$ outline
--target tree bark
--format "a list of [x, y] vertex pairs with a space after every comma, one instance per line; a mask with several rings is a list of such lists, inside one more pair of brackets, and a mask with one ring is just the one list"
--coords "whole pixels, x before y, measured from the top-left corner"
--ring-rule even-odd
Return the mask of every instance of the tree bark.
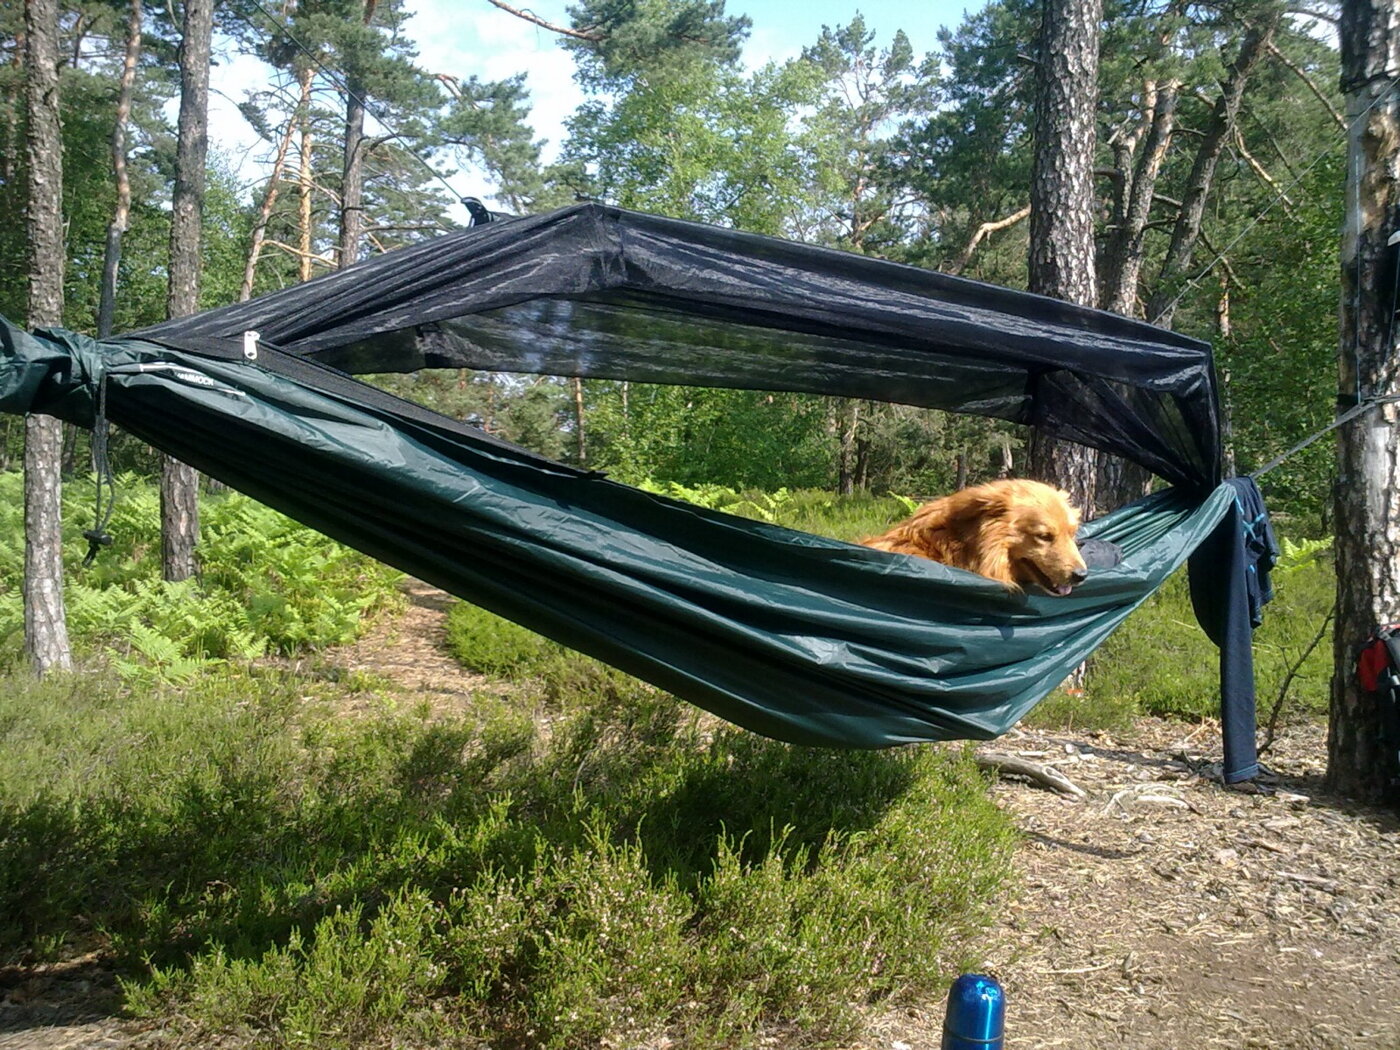
[[[338, 269], [347, 267], [357, 262], [364, 226], [363, 193], [363, 166], [365, 146], [364, 128], [366, 111], [364, 100], [366, 91], [362, 78], [351, 66], [346, 79], [346, 110], [340, 218]], [[372, 23], [377, 0], [365, 0], [362, 21], [366, 27]]]
[[857, 488], [856, 479], [857, 469], [856, 445], [861, 423], [861, 401], [857, 399], [849, 399], [839, 406], [837, 425], [839, 434], [838, 478], [837, 491], [842, 496], [852, 495]]
[[1163, 327], [1170, 327], [1199, 236], [1219, 157], [1233, 134], [1247, 83], [1261, 56], [1270, 45], [1278, 23], [1277, 11], [1269, 11], [1262, 22], [1247, 29], [1200, 142], [1156, 287], [1147, 309], [1147, 320]]
[[960, 276], [967, 268], [980, 244], [992, 234], [1016, 225], [1030, 216], [1031, 208], [1027, 206], [999, 220], [984, 222], [974, 231], [967, 244], [947, 272]]
[[[1113, 221], [1104, 250], [1101, 297], [1104, 309], [1127, 316], [1138, 316], [1139, 288], [1145, 253], [1145, 236], [1158, 178], [1172, 139], [1179, 89], [1177, 81], [1169, 80], [1165, 84], [1144, 83], [1145, 127], [1139, 141], [1114, 146], [1119, 191], [1115, 204]], [[1098, 455], [1095, 498], [1099, 509], [1116, 507], [1135, 500], [1150, 491], [1151, 473], [1146, 469], [1117, 455]]]
[[[1087, 306], [1096, 304], [1093, 225], [1094, 209], [1093, 165], [1096, 139], [1095, 116], [1098, 88], [1100, 0], [1045, 0], [1040, 38], [1031, 196], [1029, 290]], [[1055, 439], [1037, 430], [1031, 437], [1030, 473], [1067, 490], [1077, 505], [1090, 512], [1095, 503], [1096, 453], [1087, 447]]]
[[[174, 193], [172, 203], [168, 309], [169, 317], [187, 316], [198, 311], [202, 247], [201, 226], [205, 188], [208, 135], [208, 92], [212, 31], [213, 0], [186, 0], [180, 50], [181, 94]], [[161, 497], [163, 578], [173, 582], [189, 578], [197, 572], [195, 553], [199, 529], [198, 474], [193, 468], [166, 455], [162, 459]]]
[[143, 10], [141, 0], [130, 0], [128, 29], [111, 143], [116, 199], [112, 221], [108, 224], [101, 281], [97, 328], [99, 338], [108, 338], [113, 330], [117, 281], [121, 258], [121, 242], [128, 225], [131, 202], [131, 186], [127, 167], [126, 136], [131, 107], [134, 80], [142, 42]]
[[[1389, 295], [1394, 257], [1386, 242], [1400, 220], [1400, 103], [1389, 82], [1400, 67], [1400, 8], [1388, 0], [1343, 0], [1341, 30], [1342, 88], [1347, 116], [1349, 156], [1342, 255], [1341, 334], [1338, 352], [1341, 403], [1400, 396], [1400, 383], [1391, 336], [1395, 305]], [[1400, 770], [1393, 747], [1383, 747], [1378, 697], [1360, 690], [1355, 677], [1355, 649], [1373, 626], [1400, 621], [1400, 430], [1396, 402], [1378, 405], [1338, 430], [1335, 545], [1337, 596], [1327, 781], [1332, 790], [1373, 803], [1394, 796], [1394, 780]]]
[[[26, 218], [29, 246], [28, 324], [32, 327], [62, 324], [65, 257], [62, 211], [62, 144], [59, 108], [58, 0], [25, 0], [26, 154], [28, 177]], [[24, 622], [26, 654], [38, 675], [72, 666], [63, 595], [61, 516], [62, 425], [58, 419], [32, 414], [26, 418]]]
[[583, 466], [587, 459], [586, 410], [582, 378], [577, 376], [572, 378], [572, 389], [574, 402], [575, 418], [576, 457], [578, 465]]
[[1117, 159], [1121, 190], [1105, 254], [1102, 297], [1104, 309], [1126, 316], [1137, 316], [1137, 298], [1144, 253], [1144, 239], [1158, 177], [1172, 138], [1179, 88], [1178, 82], [1170, 80], [1162, 85], [1144, 84], [1144, 100], [1150, 99], [1150, 111], [1147, 130], [1142, 139], [1140, 153], [1125, 149]]

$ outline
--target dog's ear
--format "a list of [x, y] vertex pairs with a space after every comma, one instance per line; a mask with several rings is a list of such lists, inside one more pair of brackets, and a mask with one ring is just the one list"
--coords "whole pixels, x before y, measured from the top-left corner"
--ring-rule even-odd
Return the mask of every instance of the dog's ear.
[[1072, 529], [1077, 529], [1081, 523], [1081, 510], [1071, 502], [1071, 499], [1068, 493], [1062, 491], [1060, 494], [1064, 501], [1067, 516], [1069, 524]]
[[988, 521], [1004, 519], [1010, 511], [1010, 501], [1005, 491], [995, 485], [983, 485], [958, 492], [947, 498], [945, 518], [949, 526], [955, 528], [971, 524], [980, 524]]

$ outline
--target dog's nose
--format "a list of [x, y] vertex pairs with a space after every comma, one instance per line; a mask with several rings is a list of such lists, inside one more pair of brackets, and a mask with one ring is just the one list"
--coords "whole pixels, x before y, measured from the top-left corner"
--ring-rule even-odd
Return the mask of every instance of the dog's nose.
[[1073, 586], [1077, 586], [1081, 584], [1087, 579], [1088, 574], [1087, 568], [1074, 571], [1070, 576], [1070, 581]]

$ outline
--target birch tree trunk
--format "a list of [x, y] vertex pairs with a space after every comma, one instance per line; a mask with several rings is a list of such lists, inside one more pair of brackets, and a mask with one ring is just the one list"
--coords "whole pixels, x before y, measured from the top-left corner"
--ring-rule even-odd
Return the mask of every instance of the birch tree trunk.
[[[1038, 69], [1031, 196], [1029, 290], [1091, 307], [1096, 304], [1093, 222], [1094, 206], [1093, 167], [1096, 137], [1095, 116], [1098, 93], [1099, 26], [1102, 0], [1044, 0]], [[1038, 431], [1031, 436], [1030, 473], [1067, 490], [1076, 504], [1089, 513], [1095, 502], [1096, 453], [1085, 446], [1054, 439]]]
[[[299, 277], [302, 282], [310, 280], [312, 275], [312, 258], [313, 236], [312, 223], [313, 159], [312, 154], [314, 137], [310, 109], [308, 105], [301, 110], [300, 121], [298, 193], [299, 235]], [[314, 72], [310, 66], [305, 66], [299, 72], [303, 98], [309, 98]]]
[[[25, 54], [26, 157], [29, 175], [26, 216], [29, 248], [28, 326], [62, 324], [65, 256], [61, 203], [62, 183], [62, 146], [59, 107], [58, 0], [25, 0]], [[26, 417], [25, 472], [25, 538], [24, 613], [26, 654], [37, 674], [69, 669], [72, 663], [64, 609], [61, 522], [61, 484], [62, 424], [52, 416], [30, 415]]]
[[[201, 227], [205, 189], [208, 136], [208, 91], [212, 30], [213, 0], [186, 0], [180, 50], [181, 97], [174, 192], [172, 204], [168, 308], [170, 318], [185, 316], [198, 311], [202, 244]], [[178, 581], [192, 577], [196, 571], [195, 550], [199, 531], [198, 474], [193, 468], [166, 455], [162, 459], [161, 495], [163, 572], [165, 580]]]
[[[1386, 243], [1400, 220], [1400, 103], [1391, 82], [1400, 72], [1400, 9], [1390, 0], [1343, 0], [1341, 28], [1341, 63], [1349, 142], [1345, 224], [1342, 248], [1341, 340], [1338, 348], [1341, 402], [1400, 396], [1393, 336], [1394, 304], [1389, 297], [1393, 259]], [[1373, 803], [1393, 794], [1393, 779], [1400, 772], [1394, 751], [1382, 746], [1377, 697], [1359, 689], [1355, 675], [1355, 649], [1372, 626], [1400, 621], [1400, 430], [1396, 402], [1373, 408], [1338, 430], [1335, 557], [1338, 579], [1327, 781], [1332, 790]]]

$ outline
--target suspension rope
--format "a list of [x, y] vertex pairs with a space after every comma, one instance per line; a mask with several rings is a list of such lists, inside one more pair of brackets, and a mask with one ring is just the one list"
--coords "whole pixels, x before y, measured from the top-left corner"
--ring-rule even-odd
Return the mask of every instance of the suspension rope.
[[[96, 411], [92, 435], [92, 454], [95, 482], [94, 527], [81, 533], [90, 545], [82, 564], [84, 568], [90, 567], [102, 548], [112, 544], [113, 538], [107, 531], [115, 504], [115, 493], [108, 453], [109, 428], [106, 411], [107, 376], [105, 370], [98, 382]], [[105, 484], [107, 496], [105, 511], [103, 505], [103, 490]]]
[[1247, 475], [1255, 479], [1272, 470], [1298, 451], [1302, 450], [1332, 431], [1346, 424], [1355, 418], [1376, 407], [1387, 404], [1400, 402], [1400, 395], [1368, 398], [1355, 405], [1327, 426], [1315, 432]]

